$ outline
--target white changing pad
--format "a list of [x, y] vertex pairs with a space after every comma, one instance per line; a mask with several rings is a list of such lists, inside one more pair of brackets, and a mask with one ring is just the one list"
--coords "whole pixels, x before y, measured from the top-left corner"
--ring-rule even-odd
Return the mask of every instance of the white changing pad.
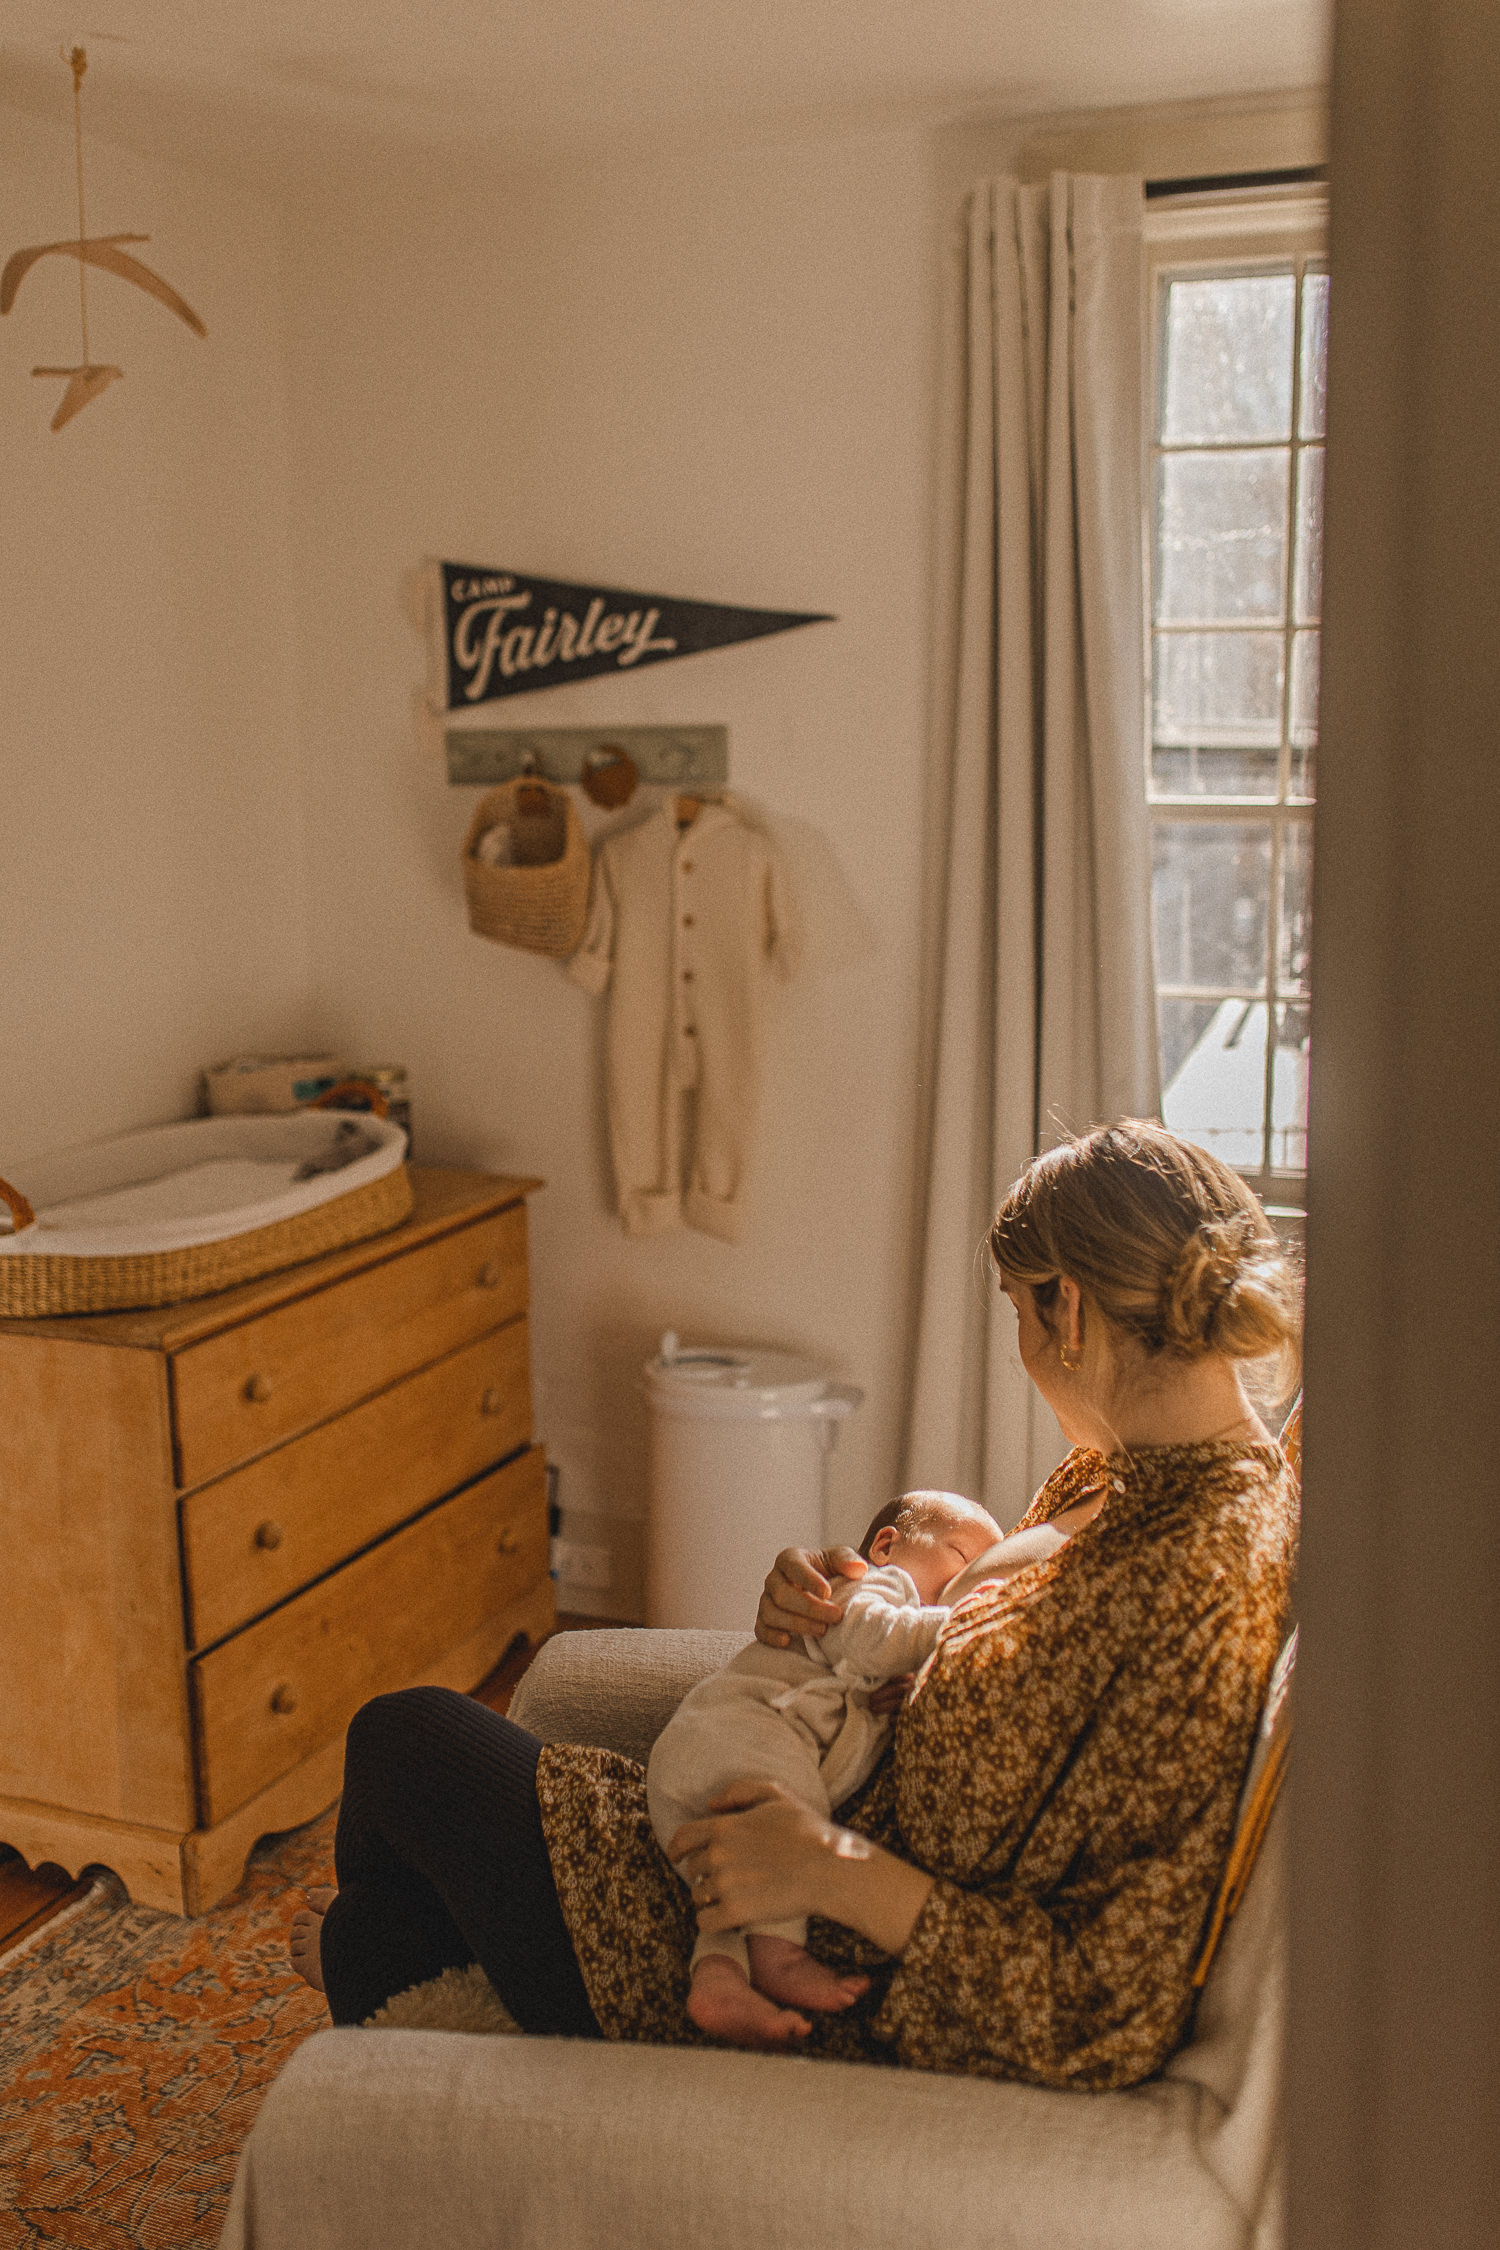
[[[16, 1233], [0, 1204], [0, 1255], [138, 1256], [202, 1246], [293, 1218], [392, 1173], [403, 1160], [407, 1138], [401, 1127], [372, 1115], [312, 1110], [277, 1116], [223, 1116], [152, 1128], [99, 1144], [47, 1156], [21, 1168], [12, 1183], [33, 1206], [36, 1223]], [[340, 1167], [300, 1181], [294, 1176], [304, 1164], [328, 1157], [341, 1127], [353, 1123], [372, 1148]]]

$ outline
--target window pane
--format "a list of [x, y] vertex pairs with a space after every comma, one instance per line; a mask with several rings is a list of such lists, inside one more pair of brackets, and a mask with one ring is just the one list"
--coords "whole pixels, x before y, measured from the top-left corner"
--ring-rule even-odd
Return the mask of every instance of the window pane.
[[1151, 761], [1151, 787], [1153, 796], [1182, 796], [1208, 798], [1274, 798], [1277, 792], [1279, 754], [1277, 748], [1249, 749], [1207, 749], [1154, 746]]
[[1290, 736], [1292, 747], [1290, 788], [1292, 796], [1311, 797], [1314, 793], [1314, 768], [1313, 751], [1317, 742], [1320, 657], [1320, 634], [1315, 631], [1301, 631], [1293, 635], [1290, 692]]
[[1234, 454], [1185, 453], [1165, 456], [1158, 462], [1158, 619], [1175, 622], [1213, 624], [1254, 620], [1279, 621], [1283, 612], [1288, 503], [1288, 454], [1280, 449]]
[[1295, 279], [1287, 275], [1172, 281], [1167, 290], [1161, 438], [1168, 443], [1286, 438], [1290, 433]]
[[1158, 821], [1153, 832], [1153, 897], [1158, 979], [1164, 985], [1229, 986], [1265, 991], [1270, 867], [1270, 827], [1267, 821], [1212, 821]]
[[1307, 1163], [1307, 1126], [1310, 1047], [1308, 1034], [1309, 1012], [1306, 1004], [1293, 1004], [1277, 1009], [1277, 1048], [1273, 1066], [1271, 1163], [1274, 1169], [1303, 1172]]
[[1162, 1001], [1163, 1117], [1169, 1127], [1233, 1165], [1257, 1171], [1264, 1161], [1265, 1055], [1267, 1009], [1264, 1001], [1225, 1000], [1207, 1009], [1205, 1022], [1169, 1075], [1166, 1060], [1170, 1045], [1180, 1049], [1187, 1019], [1180, 1013], [1193, 1003]]
[[1329, 278], [1327, 274], [1309, 274], [1304, 277], [1301, 352], [1299, 434], [1304, 437], [1322, 437], [1325, 432]]
[[1277, 979], [1279, 994], [1307, 995], [1309, 988], [1308, 976], [1311, 936], [1312, 829], [1308, 821], [1287, 822], [1283, 836]]
[[1278, 745], [1280, 736], [1283, 654], [1280, 634], [1258, 633], [1192, 633], [1155, 636], [1153, 739], [1157, 745], [1226, 748]]
[[1296, 546], [1294, 577], [1294, 620], [1298, 623], [1316, 622], [1320, 615], [1323, 551], [1324, 454], [1321, 447], [1304, 449], [1299, 455], [1297, 479]]
[[1312, 746], [1317, 742], [1320, 662], [1320, 634], [1315, 630], [1295, 632], [1292, 641], [1290, 716], [1291, 740], [1297, 746]]
[[1223, 1004], [1215, 1001], [1197, 1001], [1182, 999], [1163, 999], [1158, 1002], [1158, 1024], [1162, 1083], [1170, 1095], [1180, 1072]]

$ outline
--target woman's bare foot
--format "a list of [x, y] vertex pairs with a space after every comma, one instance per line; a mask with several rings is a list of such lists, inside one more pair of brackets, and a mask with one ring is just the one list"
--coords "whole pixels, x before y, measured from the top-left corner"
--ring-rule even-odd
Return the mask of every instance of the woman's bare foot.
[[293, 1969], [309, 1986], [321, 1993], [324, 1989], [320, 1947], [323, 1918], [336, 1893], [332, 1887], [316, 1887], [305, 1892], [308, 1905], [294, 1914], [291, 1927], [290, 1958]]
[[705, 1956], [694, 1969], [687, 2007], [689, 2018], [703, 2031], [738, 2047], [780, 2049], [794, 2044], [807, 2036], [811, 2027], [805, 2016], [779, 2008], [752, 1988], [736, 1962], [719, 1953]]
[[834, 2013], [851, 2007], [869, 1987], [869, 1977], [855, 1973], [841, 1974], [817, 1961], [806, 1949], [782, 1937], [755, 1933], [747, 1939], [754, 1988], [771, 2000], [792, 2008]]

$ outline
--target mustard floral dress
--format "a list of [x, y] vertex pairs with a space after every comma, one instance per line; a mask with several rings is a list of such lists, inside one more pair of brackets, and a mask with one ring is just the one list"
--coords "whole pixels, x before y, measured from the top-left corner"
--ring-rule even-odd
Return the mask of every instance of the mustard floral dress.
[[[1296, 1534], [1297, 1484], [1278, 1446], [1222, 1441], [1109, 1456], [1076, 1449], [1046, 1482], [1023, 1523], [1042, 1523], [1103, 1487], [1106, 1505], [1057, 1555], [956, 1608], [875, 1772], [839, 1814], [843, 1822], [937, 1878], [902, 1955], [894, 1960], [848, 1929], [813, 1918], [808, 1944], [822, 1961], [871, 1971], [871, 1990], [852, 2011], [818, 2018], [803, 2052], [1081, 2089], [1126, 2087], [1156, 2072], [1183, 2038], [1191, 2011], [1193, 1966], [1232, 1832], [1236, 1801], [1289, 1600]], [[686, 1888], [662, 1857], [647, 1816], [643, 1768], [609, 1751], [557, 1744], [541, 1752], [538, 1797], [558, 1894], [596, 2017], [608, 2039], [702, 2044], [684, 2011], [695, 1923]]]

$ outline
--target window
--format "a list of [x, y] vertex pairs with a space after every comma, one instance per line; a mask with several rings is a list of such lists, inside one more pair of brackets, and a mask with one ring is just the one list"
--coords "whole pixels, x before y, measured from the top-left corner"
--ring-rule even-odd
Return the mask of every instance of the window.
[[1321, 585], [1324, 404], [1329, 292], [1321, 204], [1297, 199], [1232, 203], [1206, 196], [1152, 211], [1148, 224], [1154, 330], [1149, 539], [1148, 771], [1159, 1028], [1165, 1121], [1241, 1170], [1270, 1205], [1298, 1204], [1306, 1162], [1310, 908]]

